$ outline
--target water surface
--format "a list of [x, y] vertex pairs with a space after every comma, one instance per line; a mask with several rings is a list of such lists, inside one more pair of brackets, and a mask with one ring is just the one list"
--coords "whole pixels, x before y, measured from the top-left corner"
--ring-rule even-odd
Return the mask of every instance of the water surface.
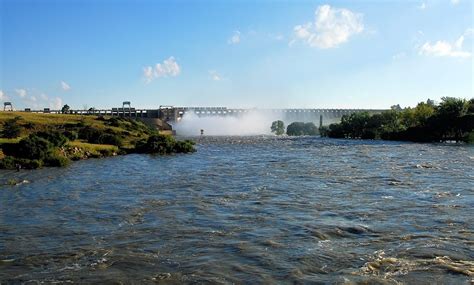
[[4, 184], [11, 178], [30, 182], [15, 186], [0, 186], [0, 283], [19, 282], [40, 282], [207, 283], [367, 283], [395, 284], [399, 282], [427, 284], [436, 283], [469, 284], [474, 278], [474, 170], [474, 147], [465, 146], [369, 141], [353, 141], [312, 138], [236, 137], [199, 137], [196, 154], [165, 156], [133, 155], [77, 162], [66, 168], [16, 172], [0, 171], [0, 183]]

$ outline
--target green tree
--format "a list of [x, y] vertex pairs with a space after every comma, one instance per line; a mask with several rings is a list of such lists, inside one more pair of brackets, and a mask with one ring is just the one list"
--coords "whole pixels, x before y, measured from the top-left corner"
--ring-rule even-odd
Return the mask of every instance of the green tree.
[[22, 128], [18, 123], [21, 118], [22, 117], [17, 116], [17, 117], [10, 119], [6, 120], [3, 124], [2, 135], [2, 137], [9, 138], [15, 138], [21, 135]]
[[319, 134], [318, 129], [314, 123], [294, 122], [287, 126], [287, 135], [292, 136], [311, 135], [315, 135]]
[[275, 133], [276, 135], [280, 135], [284, 134], [285, 130], [285, 126], [283, 121], [279, 120], [272, 122], [271, 129], [272, 133]]
[[62, 107], [61, 112], [61, 113], [65, 114], [69, 113], [70, 109], [70, 107], [66, 104]]

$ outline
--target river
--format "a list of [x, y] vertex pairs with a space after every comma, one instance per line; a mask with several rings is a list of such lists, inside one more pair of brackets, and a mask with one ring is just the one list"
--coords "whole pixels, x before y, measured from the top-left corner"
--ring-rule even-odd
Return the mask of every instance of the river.
[[295, 138], [255, 137], [196, 137], [198, 153], [167, 156], [131, 155], [75, 162], [67, 168], [49, 168], [33, 171], [0, 171], [0, 183], [5, 184], [12, 179], [25, 182], [15, 186], [0, 185], [0, 283], [21, 283], [34, 284], [42, 282], [107, 283], [149, 283], [162, 282], [168, 284], [197, 283], [229, 284], [256, 283], [328, 283], [431, 284], [435, 283], [468, 284], [474, 280], [474, 146], [326, 139], [309, 137]]

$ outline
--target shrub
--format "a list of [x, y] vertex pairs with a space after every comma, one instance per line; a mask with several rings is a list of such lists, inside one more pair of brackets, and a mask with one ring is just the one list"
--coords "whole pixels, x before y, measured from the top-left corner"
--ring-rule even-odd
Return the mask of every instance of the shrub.
[[122, 126], [121, 125], [121, 119], [116, 117], [113, 117], [111, 118], [106, 122], [111, 126], [118, 127]]
[[155, 134], [150, 136], [146, 141], [142, 140], [137, 142], [135, 147], [137, 152], [141, 153], [160, 154], [183, 153], [194, 152], [194, 142], [188, 140], [184, 141], [176, 141], [173, 136], [159, 134]]
[[78, 133], [79, 138], [88, 141], [93, 141], [98, 139], [98, 138], [102, 133], [102, 131], [98, 129], [94, 128], [90, 126], [86, 126], [82, 128], [81, 128]]
[[68, 140], [72, 141], [77, 140], [79, 136], [77, 131], [68, 130], [63, 133], [63, 134]]
[[45, 165], [53, 167], [61, 167], [66, 166], [70, 164], [70, 160], [67, 158], [63, 156], [56, 154], [51, 154], [51, 155], [47, 157], [44, 161]]
[[0, 160], [0, 169], [14, 169], [16, 167], [16, 163], [15, 158], [14, 158], [10, 156], [7, 156]]
[[58, 147], [63, 146], [68, 140], [68, 138], [64, 135], [61, 133], [57, 131], [49, 131], [45, 132], [37, 132], [36, 135], [41, 138], [42, 138], [50, 142], [53, 146]]
[[29, 130], [33, 130], [37, 127], [36, 126], [35, 124], [31, 122], [28, 122], [24, 124], [24, 128]]
[[118, 135], [116, 133], [113, 129], [108, 129], [104, 130], [98, 129], [88, 126], [81, 129], [78, 134], [80, 139], [87, 140], [88, 143], [99, 144], [108, 144], [112, 145], [121, 146], [122, 144], [122, 138]]
[[196, 151], [194, 147], [195, 143], [194, 142], [189, 140], [184, 140], [186, 141], [177, 141], [175, 142], [174, 151], [177, 153], [187, 153], [194, 152]]
[[106, 133], [107, 134], [101, 134], [98, 138], [96, 143], [102, 144], [106, 144], [118, 146], [122, 146], [122, 138], [119, 136], [114, 134], [110, 134]]
[[16, 168], [18, 164], [24, 169], [35, 169], [40, 168], [43, 166], [43, 162], [40, 160], [33, 159], [35, 160], [33, 160], [21, 158], [16, 158], [9, 156], [8, 156], [1, 160], [0, 161], [0, 169], [16, 169]]
[[35, 159], [32, 160], [28, 159], [15, 159], [15, 169], [17, 164], [21, 165], [21, 168], [26, 169], [37, 169], [42, 167], [43, 165], [43, 161]]
[[48, 157], [53, 148], [53, 144], [47, 140], [35, 134], [33, 134], [23, 139], [18, 143], [17, 156], [22, 158], [33, 159], [43, 160]]
[[2, 137], [9, 138], [15, 138], [19, 136], [20, 136], [22, 129], [18, 122], [21, 118], [22, 117], [14, 117], [16, 118], [6, 120], [3, 124], [2, 135]]
[[169, 154], [173, 152], [174, 148], [175, 141], [173, 137], [166, 135], [162, 135], [158, 134], [160, 135], [154, 135], [149, 137], [145, 144], [141, 144], [140, 151], [142, 152], [156, 154]]
[[287, 126], [287, 135], [291, 136], [310, 135], [317, 135], [318, 133], [318, 128], [312, 123], [294, 122]]
[[112, 149], [100, 149], [99, 152], [101, 155], [101, 156], [105, 157], [112, 156], [114, 152], [114, 150]]

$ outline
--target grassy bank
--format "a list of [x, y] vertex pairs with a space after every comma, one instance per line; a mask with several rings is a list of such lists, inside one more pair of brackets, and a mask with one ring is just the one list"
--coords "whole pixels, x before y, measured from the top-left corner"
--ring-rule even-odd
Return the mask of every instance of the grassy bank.
[[193, 142], [188, 141], [180, 142], [175, 140], [172, 136], [162, 134], [139, 121], [129, 119], [113, 117], [70, 115], [64, 114], [41, 114], [21, 112], [0, 112], [0, 168], [6, 169], [25, 168], [32, 169], [47, 166], [64, 166], [75, 160], [105, 157], [136, 152], [165, 154], [194, 152]]

